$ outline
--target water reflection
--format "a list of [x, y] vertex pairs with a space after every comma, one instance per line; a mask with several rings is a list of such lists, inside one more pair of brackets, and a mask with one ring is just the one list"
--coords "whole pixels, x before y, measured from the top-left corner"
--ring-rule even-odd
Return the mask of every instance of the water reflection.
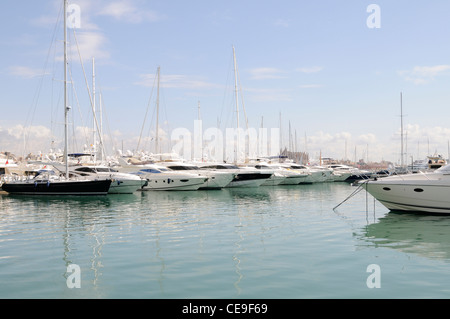
[[415, 254], [429, 258], [446, 260], [450, 260], [450, 232], [448, 231], [450, 226], [450, 216], [445, 216], [425, 215], [406, 213], [390, 212], [376, 222], [366, 226], [362, 230], [362, 235], [360, 239], [377, 247], [386, 247], [398, 250], [407, 253]]

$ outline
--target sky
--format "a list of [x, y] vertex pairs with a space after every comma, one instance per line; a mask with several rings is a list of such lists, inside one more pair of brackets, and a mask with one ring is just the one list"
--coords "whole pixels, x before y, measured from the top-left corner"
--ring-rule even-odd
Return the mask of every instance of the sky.
[[[200, 117], [204, 129], [211, 127], [233, 127], [236, 116], [233, 52], [234, 46], [239, 82], [239, 115], [243, 126], [246, 117], [249, 128], [280, 128], [282, 145], [289, 146], [289, 136], [295, 150], [308, 152], [311, 158], [326, 157], [355, 160], [401, 162], [401, 129], [403, 125], [403, 161], [410, 162], [438, 152], [448, 158], [450, 134], [450, 39], [450, 2], [443, 0], [422, 1], [332, 0], [309, 1], [297, 0], [222, 1], [70, 0], [68, 37], [70, 81], [71, 135], [76, 136], [70, 143], [71, 151], [77, 152], [93, 142], [93, 120], [89, 95], [93, 88], [93, 57], [95, 61], [96, 110], [108, 150], [152, 149], [156, 127], [156, 72], [160, 67], [159, 114], [159, 136], [169, 150], [172, 131], [178, 127], [193, 131], [195, 121]], [[44, 153], [62, 146], [63, 132], [63, 106], [62, 102], [63, 70], [62, 53], [63, 43], [62, 0], [23, 1], [2, 1], [0, 13], [1, 38], [0, 83], [0, 151], [10, 151], [17, 155]]]

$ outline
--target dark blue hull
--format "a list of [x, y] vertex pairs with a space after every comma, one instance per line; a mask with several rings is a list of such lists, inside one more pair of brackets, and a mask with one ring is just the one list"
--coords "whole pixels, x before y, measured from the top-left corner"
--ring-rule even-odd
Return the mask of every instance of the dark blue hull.
[[2, 190], [11, 194], [32, 195], [106, 195], [108, 192], [111, 184], [111, 180], [84, 180], [80, 181], [37, 181], [15, 182], [7, 182], [2, 185]]

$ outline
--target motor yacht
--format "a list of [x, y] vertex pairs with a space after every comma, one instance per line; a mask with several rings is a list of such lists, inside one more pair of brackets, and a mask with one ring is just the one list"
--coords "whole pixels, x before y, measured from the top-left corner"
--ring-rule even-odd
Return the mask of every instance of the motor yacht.
[[363, 181], [359, 182], [362, 187], [388, 209], [393, 210], [432, 213], [441, 213], [450, 214], [450, 165], [446, 165], [434, 171], [414, 173], [399, 175], [394, 175], [386, 177]]
[[94, 178], [100, 178], [111, 179], [111, 184], [109, 189], [108, 194], [129, 194], [141, 189], [141, 188], [147, 184], [147, 180], [142, 178], [139, 176], [132, 174], [121, 172], [115, 169], [106, 166], [92, 165], [78, 165], [70, 167], [70, 174]]
[[163, 191], [190, 190], [196, 190], [205, 185], [208, 180], [206, 175], [193, 174], [186, 171], [175, 171], [163, 166], [154, 164], [135, 165], [129, 164], [131, 165], [122, 166], [117, 170], [124, 172], [135, 174], [147, 180], [147, 184], [141, 190]]
[[234, 177], [232, 181], [226, 186], [227, 188], [234, 187], [259, 187], [268, 179], [273, 175], [273, 172], [265, 172], [249, 167], [243, 168], [232, 164], [224, 163], [216, 164], [218, 163], [212, 163], [206, 164], [207, 163], [199, 165], [202, 170], [217, 171], [223, 171], [233, 173]]
[[178, 162], [169, 161], [165, 162], [158, 162], [157, 164], [168, 168], [174, 171], [182, 172], [186, 172], [200, 175], [201, 176], [205, 176], [208, 178], [204, 185], [199, 188], [200, 190], [215, 189], [221, 189], [225, 187], [233, 180], [235, 176], [235, 172], [225, 171], [209, 170], [205, 168], [201, 169], [196, 165], [190, 163], [182, 162]]

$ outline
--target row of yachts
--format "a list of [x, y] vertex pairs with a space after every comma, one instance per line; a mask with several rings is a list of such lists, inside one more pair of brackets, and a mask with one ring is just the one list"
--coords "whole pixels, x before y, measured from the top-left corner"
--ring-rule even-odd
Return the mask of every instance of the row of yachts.
[[[251, 187], [306, 184], [325, 182], [336, 182], [343, 181], [350, 182], [368, 177], [367, 172], [348, 166], [339, 164], [312, 167], [293, 163], [268, 163], [258, 161], [252, 164], [237, 165], [225, 163], [191, 163], [180, 161], [168, 161], [134, 164], [121, 157], [119, 165], [111, 166], [85, 163], [69, 165], [70, 179], [79, 180], [111, 180], [107, 193], [111, 194], [130, 193], [141, 190], [146, 191], [171, 191], [216, 189], [242, 187]], [[48, 165], [34, 163], [32, 170], [28, 167], [27, 171], [18, 172], [18, 168], [4, 171], [1, 179], [2, 190], [11, 193], [15, 192], [14, 184], [34, 184], [36, 189], [40, 185], [47, 185], [48, 189], [51, 183], [55, 183], [65, 178], [62, 173], [64, 164], [52, 163]], [[45, 192], [46, 188], [41, 186], [41, 191]]]

